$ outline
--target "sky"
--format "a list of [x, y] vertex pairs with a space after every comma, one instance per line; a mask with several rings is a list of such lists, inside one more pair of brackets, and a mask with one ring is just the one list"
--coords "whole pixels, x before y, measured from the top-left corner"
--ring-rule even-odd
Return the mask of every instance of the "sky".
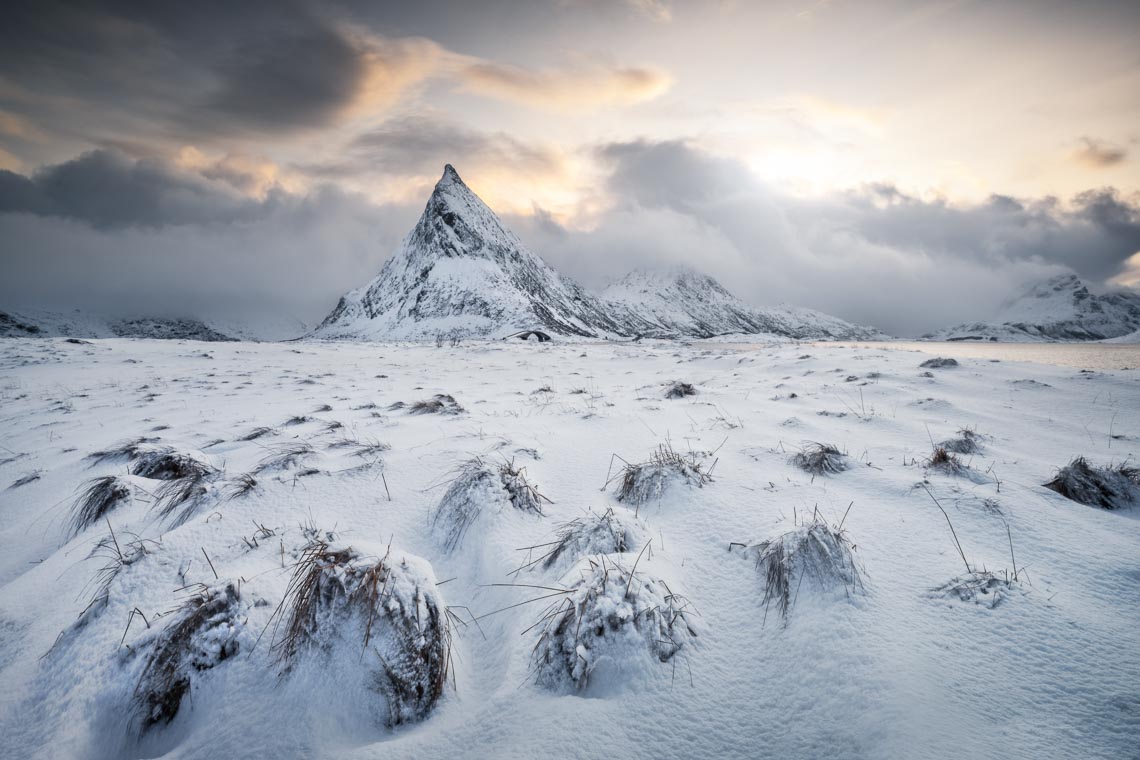
[[414, 223], [447, 162], [537, 254], [589, 287], [600, 287], [634, 268], [685, 264], [713, 275], [750, 304], [801, 304], [904, 336], [988, 315], [1025, 284], [1073, 270], [1096, 292], [1140, 283], [1140, 3], [995, 0], [974, 2], [586, 0], [508, 0], [398, 3], [357, 1], [6, 2], [0, 44], [0, 308], [179, 310], [187, 314], [281, 314], [313, 324], [335, 305], [339, 294], [368, 282]]

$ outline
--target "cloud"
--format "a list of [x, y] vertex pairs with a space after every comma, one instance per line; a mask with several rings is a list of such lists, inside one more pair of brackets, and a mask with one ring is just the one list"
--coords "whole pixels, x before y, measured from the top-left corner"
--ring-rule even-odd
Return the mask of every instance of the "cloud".
[[[311, 322], [324, 316], [342, 293], [370, 279], [415, 220], [423, 205], [377, 204], [325, 184], [297, 194], [276, 187], [262, 198], [250, 197], [236, 188], [249, 178], [236, 169], [234, 176], [212, 179], [172, 161], [135, 160], [107, 151], [97, 151], [26, 177], [0, 171], [0, 239], [5, 240], [4, 277], [0, 278], [0, 304], [51, 309], [93, 308], [122, 313], [172, 313], [217, 316], [251, 313], [289, 315]], [[202, 161], [206, 173], [233, 163]]]
[[256, 217], [277, 200], [273, 195], [263, 202], [254, 201], [227, 182], [214, 180], [196, 173], [183, 171], [169, 162], [159, 159], [134, 159], [112, 150], [95, 150], [65, 163], [45, 167], [28, 177], [0, 171], [0, 212], [21, 212], [79, 220], [97, 228], [227, 223]]
[[556, 232], [525, 217], [512, 218], [524, 240], [570, 274], [597, 284], [620, 275], [633, 266], [687, 263], [713, 274], [743, 298], [757, 304], [785, 302], [808, 306], [876, 325], [898, 335], [913, 335], [955, 322], [988, 317], [1016, 289], [1027, 282], [1072, 269], [1097, 287], [1124, 271], [1131, 256], [1140, 249], [1140, 198], [1127, 198], [1110, 189], [1085, 192], [1064, 203], [1054, 198], [1020, 199], [996, 195], [980, 203], [963, 205], [914, 197], [887, 183], [816, 198], [793, 197], [767, 186], [738, 161], [710, 154], [685, 141], [654, 142], [640, 141], [602, 146], [596, 154], [609, 169], [610, 206], [587, 231], [564, 227]]
[[1106, 168], [1118, 165], [1124, 162], [1128, 155], [1126, 149], [1103, 140], [1086, 137], [1080, 139], [1081, 146], [1071, 154], [1076, 163], [1095, 168]]
[[461, 71], [459, 77], [465, 88], [471, 92], [532, 107], [556, 111], [591, 109], [609, 105], [630, 105], [653, 99], [666, 92], [673, 82], [667, 73], [649, 67], [628, 67], [598, 64], [574, 69], [549, 69], [535, 71], [505, 64], [483, 61], [469, 65]]
[[562, 155], [554, 148], [521, 140], [502, 132], [484, 132], [454, 123], [441, 116], [416, 115], [390, 119], [374, 129], [357, 135], [348, 146], [348, 159], [335, 165], [343, 172], [379, 170], [402, 175], [437, 174], [446, 162], [465, 166], [507, 166], [516, 171], [547, 174], [562, 171]]

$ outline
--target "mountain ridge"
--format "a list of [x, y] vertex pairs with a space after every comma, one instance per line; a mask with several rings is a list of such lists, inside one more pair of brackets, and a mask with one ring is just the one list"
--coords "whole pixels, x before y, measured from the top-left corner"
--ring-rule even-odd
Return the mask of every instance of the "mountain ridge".
[[1093, 294], [1075, 274], [1066, 273], [1030, 285], [1001, 305], [994, 319], [963, 323], [925, 334], [921, 339], [932, 340], [965, 341], [972, 340], [1031, 342], [1083, 342], [1120, 338], [1140, 330], [1140, 293], [1128, 290], [1111, 291], [1100, 295]]
[[638, 297], [628, 274], [624, 293], [612, 288], [597, 296], [552, 268], [510, 231], [447, 164], [416, 225], [370, 282], [345, 294], [310, 337], [332, 339], [429, 339], [441, 334], [499, 337], [521, 330], [536, 329], [577, 337], [630, 337], [664, 335], [701, 338], [737, 332], [814, 339], [839, 338], [862, 339], [882, 334], [811, 310], [791, 308], [756, 309], [741, 302], [710, 276], [688, 269], [640, 278], [659, 290], [652, 299], [644, 291]]

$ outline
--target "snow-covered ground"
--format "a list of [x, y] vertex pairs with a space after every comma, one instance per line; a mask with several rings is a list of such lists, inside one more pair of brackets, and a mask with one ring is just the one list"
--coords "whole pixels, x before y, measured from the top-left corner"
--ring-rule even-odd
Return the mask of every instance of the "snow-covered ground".
[[[1119, 758], [1136, 756], [1140, 734], [1140, 508], [1112, 512], [1078, 504], [1042, 487], [1071, 457], [1117, 463], [1140, 454], [1140, 374], [964, 359], [959, 367], [920, 369], [928, 353], [839, 346], [486, 342], [439, 348], [424, 345], [195, 343], [170, 341], [13, 339], [0, 343], [0, 734], [7, 757], [462, 757]], [[399, 569], [393, 599], [442, 600], [454, 614], [450, 677], [442, 697], [424, 720], [388, 729], [385, 700], [361, 674], [374, 665], [358, 639], [303, 641], [290, 667], [281, 664], [280, 632], [270, 623], [306, 546], [316, 537]], [[172, 722], [140, 734], [138, 680], [186, 600], [228, 582], [238, 590], [240, 611], [195, 640], [188, 689]], [[817, 512], [852, 542], [862, 585], [797, 584], [786, 624], [766, 605], [756, 546], [811, 520]], [[584, 691], [532, 653], [564, 655], [540, 618], [584, 577], [619, 617], [624, 599], [651, 600], [657, 623], [640, 634], [586, 639], [568, 663], [592, 674]], [[453, 550], [438, 530], [437, 507], [465, 463], [478, 455], [493, 470], [511, 459], [545, 498], [526, 511], [497, 498], [495, 481], [463, 492], [479, 513]], [[128, 458], [94, 463], [89, 454], [141, 436], [146, 452], [167, 445], [210, 467], [200, 494], [163, 519], [160, 481], [128, 473]], [[627, 551], [598, 560], [570, 558], [513, 572], [542, 555], [566, 522], [612, 511], [628, 529]], [[634, 508], [603, 485], [623, 462], [645, 462], [666, 444], [702, 476], [667, 479], [659, 495]], [[980, 569], [1021, 571], [994, 607], [933, 590], [966, 572], [949, 526], [935, 499], [944, 507], [968, 561]], [[69, 538], [72, 504], [89, 479], [114, 474], [132, 492], [103, 518]], [[982, 447], [958, 476], [923, 466], [933, 446], [965, 426], [977, 431]], [[788, 462], [804, 442], [832, 443], [847, 454], [847, 471], [813, 477]], [[130, 558], [81, 621], [112, 550]], [[450, 393], [462, 412], [412, 414], [410, 404]], [[691, 382], [697, 394], [665, 399], [670, 381]], [[237, 479], [270, 460], [250, 490]], [[684, 609], [684, 628], [661, 611]], [[425, 410], [458, 411], [445, 399]]]

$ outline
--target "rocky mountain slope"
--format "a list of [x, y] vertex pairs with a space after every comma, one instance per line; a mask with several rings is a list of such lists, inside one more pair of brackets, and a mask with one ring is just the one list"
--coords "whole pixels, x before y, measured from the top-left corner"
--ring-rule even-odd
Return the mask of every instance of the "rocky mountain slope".
[[1098, 295], [1092, 294], [1075, 274], [1057, 276], [1028, 288], [1004, 304], [997, 315], [989, 321], [965, 323], [922, 336], [927, 339], [940, 340], [1052, 341], [1086, 341], [1118, 338], [1140, 330], [1140, 292], [1125, 290]]
[[417, 225], [371, 283], [342, 297], [336, 308], [313, 333], [318, 338], [424, 339], [455, 330], [468, 335], [506, 334], [521, 329], [542, 329], [558, 334], [584, 336], [626, 332], [630, 327], [613, 319], [602, 302], [569, 279], [564, 278], [528, 249], [462, 181], [449, 164], [436, 186]]
[[696, 337], [709, 337], [734, 333], [753, 334], [768, 334], [801, 339], [819, 339], [860, 340], [884, 337], [877, 329], [854, 325], [838, 318], [808, 309], [783, 305], [777, 307], [757, 308], [749, 306], [729, 292], [714, 278], [686, 267], [662, 270], [636, 270], [603, 291], [602, 296], [616, 312], [629, 314], [650, 322], [662, 333]]
[[313, 334], [313, 338], [422, 340], [453, 332], [465, 335], [500, 336], [524, 329], [541, 329], [555, 334], [588, 337], [662, 335], [702, 337], [735, 333], [766, 334], [809, 339], [855, 339], [875, 337], [878, 333], [811, 310], [782, 307], [755, 310], [737, 299], [712, 278], [690, 270], [633, 273], [598, 297], [555, 271], [511, 233], [448, 164], [419, 221], [374, 281], [345, 295]]

